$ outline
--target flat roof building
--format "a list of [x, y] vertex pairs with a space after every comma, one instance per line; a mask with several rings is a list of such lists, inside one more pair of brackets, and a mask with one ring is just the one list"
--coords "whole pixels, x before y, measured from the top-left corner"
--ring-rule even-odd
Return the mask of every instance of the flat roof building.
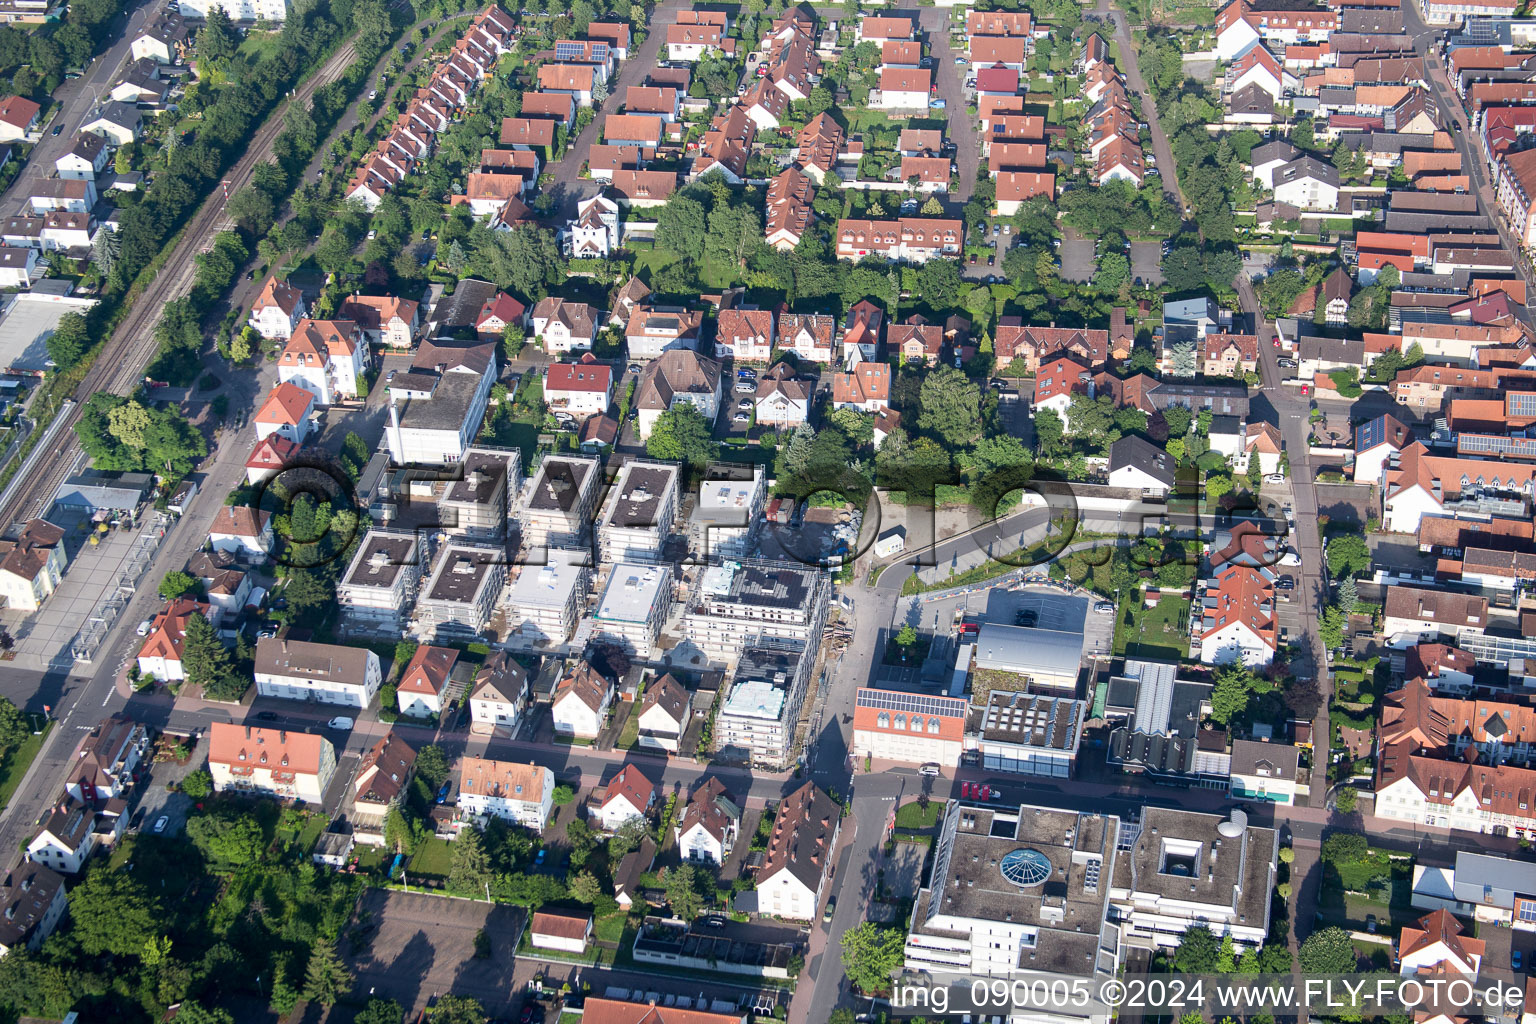
[[985, 707], [972, 712], [971, 732], [975, 734], [983, 765], [990, 770], [1055, 778], [1067, 778], [1071, 776], [1088, 711], [1088, 703], [1070, 697], [992, 690]]
[[438, 503], [440, 522], [457, 533], [474, 539], [503, 540], [506, 536], [511, 497], [521, 489], [521, 452], [516, 449], [499, 449], [476, 446], [468, 449], [461, 463], [462, 471], [458, 479], [446, 483]]
[[501, 549], [466, 543], [448, 543], [439, 552], [428, 583], [417, 600], [414, 630], [420, 640], [429, 640], [447, 637], [474, 638], [484, 635], [491, 622], [507, 578], [507, 558]]
[[603, 591], [593, 621], [594, 638], [618, 644], [631, 654], [643, 660], [651, 659], [655, 643], [672, 605], [673, 569], [670, 564], [655, 565], [630, 562], [615, 565]]
[[369, 529], [335, 588], [345, 631], [363, 634], [398, 635], [406, 626], [421, 575], [424, 557], [420, 533], [377, 529]]
[[579, 547], [586, 542], [601, 476], [597, 459], [588, 457], [551, 455], [544, 459], [522, 496], [519, 518], [523, 545], [528, 549], [551, 547]]
[[522, 565], [507, 588], [508, 643], [525, 647], [565, 644], [574, 631], [589, 592], [591, 569], [584, 564], [587, 552], [552, 549], [545, 565]]
[[714, 737], [718, 751], [749, 760], [753, 765], [783, 770], [791, 763], [794, 741], [814, 659], [814, 648], [808, 649], [792, 641], [764, 639], [742, 650], [728, 690], [715, 719]]
[[765, 469], [760, 465], [750, 466], [718, 464], [710, 467], [700, 484], [698, 498], [689, 525], [690, 542], [696, 558], [702, 562], [746, 557], [753, 553], [767, 493]]
[[813, 649], [819, 644], [827, 614], [830, 585], [827, 575], [820, 570], [784, 561], [748, 560], [700, 568], [683, 617], [683, 635], [715, 664], [733, 664], [743, 647], [759, 638], [783, 638]]
[[652, 562], [660, 559], [678, 511], [680, 467], [676, 464], [639, 461], [628, 461], [620, 469], [601, 511], [597, 531], [599, 561], [608, 564], [639, 561]]

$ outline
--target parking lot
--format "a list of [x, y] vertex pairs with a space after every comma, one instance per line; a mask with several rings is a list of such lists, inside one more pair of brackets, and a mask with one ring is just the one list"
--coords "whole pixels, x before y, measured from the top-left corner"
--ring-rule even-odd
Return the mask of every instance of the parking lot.
[[[520, 999], [514, 980], [515, 951], [527, 913], [518, 907], [419, 894], [370, 889], [360, 899], [356, 915], [342, 933], [341, 951], [355, 978], [353, 992], [397, 1001], [411, 1013], [424, 1008], [432, 997], [451, 992], [476, 998], [491, 1015], [512, 1015]], [[475, 957], [475, 935], [483, 928], [490, 940], [491, 954], [487, 959]]]
[[1082, 238], [1069, 228], [1064, 231], [1059, 252], [1062, 279], [1069, 282], [1080, 283], [1091, 281], [1095, 268], [1095, 241], [1091, 238]]
[[1162, 248], [1161, 243], [1153, 241], [1131, 243], [1131, 273], [1135, 281], [1148, 286], [1160, 284], [1164, 281], [1160, 266]]

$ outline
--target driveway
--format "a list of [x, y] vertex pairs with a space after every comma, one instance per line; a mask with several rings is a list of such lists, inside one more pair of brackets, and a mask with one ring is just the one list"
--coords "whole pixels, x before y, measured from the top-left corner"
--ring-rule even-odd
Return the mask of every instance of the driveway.
[[1141, 97], [1143, 113], [1150, 133], [1153, 153], [1156, 157], [1164, 190], [1176, 202], [1181, 214], [1188, 208], [1178, 184], [1176, 166], [1168, 140], [1160, 125], [1155, 102], [1139, 70], [1137, 52], [1124, 15], [1118, 11], [1110, 12], [1107, 0], [1100, 0], [1096, 10], [1100, 15], [1112, 19], [1115, 26], [1114, 38], [1121, 57], [1121, 71], [1131, 89]]
[[949, 197], [954, 203], [963, 204], [970, 198], [980, 160], [978, 125], [975, 116], [967, 113], [964, 86], [964, 76], [967, 69], [954, 63], [956, 53], [950, 46], [950, 7], [926, 7], [921, 10], [919, 22], [928, 44], [929, 53], [934, 58], [937, 95], [946, 103], [947, 138], [956, 145], [955, 161], [959, 180], [959, 191]]

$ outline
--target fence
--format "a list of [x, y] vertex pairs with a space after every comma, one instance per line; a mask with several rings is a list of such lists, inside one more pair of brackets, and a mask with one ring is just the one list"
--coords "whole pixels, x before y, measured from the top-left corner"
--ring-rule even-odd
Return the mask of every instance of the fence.
[[167, 532], [167, 517], [162, 513], [157, 512], [153, 523], [136, 538], [133, 548], [120, 571], [116, 585], [101, 601], [71, 643], [71, 653], [77, 662], [90, 663], [96, 651], [119, 616], [135, 594], [138, 581], [151, 563]]

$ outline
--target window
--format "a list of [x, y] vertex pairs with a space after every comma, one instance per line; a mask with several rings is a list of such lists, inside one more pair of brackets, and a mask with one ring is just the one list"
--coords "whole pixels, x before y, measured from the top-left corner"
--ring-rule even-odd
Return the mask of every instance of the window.
[[1536, 901], [1530, 900], [1524, 900], [1520, 902], [1519, 911], [1519, 919], [1523, 922], [1536, 922]]
[[884, 712], [880, 712], [877, 717], [877, 726], [881, 728], [888, 728], [890, 725], [890, 717], [888, 713]]
[[905, 714], [897, 714], [895, 717], [895, 728], [904, 730], [907, 726], [907, 719]]
[[936, 734], [940, 732], [941, 726], [940, 720], [936, 718], [930, 717], [928, 720], [928, 732], [931, 734]]

